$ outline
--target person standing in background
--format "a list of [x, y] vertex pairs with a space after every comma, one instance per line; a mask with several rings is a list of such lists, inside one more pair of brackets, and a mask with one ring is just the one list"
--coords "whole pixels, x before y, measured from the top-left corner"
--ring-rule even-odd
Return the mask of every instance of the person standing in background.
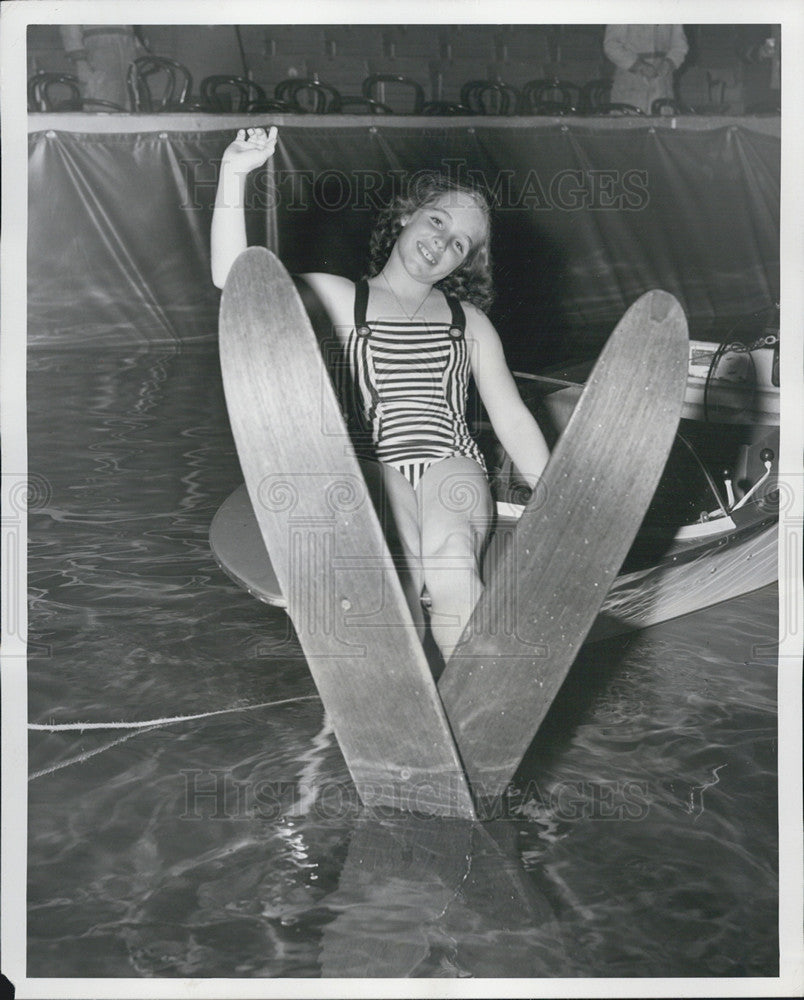
[[616, 66], [611, 93], [611, 102], [630, 104], [650, 115], [654, 100], [674, 97], [673, 75], [682, 65], [689, 48], [682, 25], [606, 25], [604, 40], [604, 51], [607, 57]]
[[781, 92], [781, 25], [772, 25], [771, 36], [766, 44], [769, 48], [769, 56], [771, 60], [771, 67], [770, 90]]
[[75, 65], [76, 72], [82, 87], [83, 98], [111, 102], [129, 111], [131, 106], [126, 83], [129, 65], [145, 52], [132, 25], [61, 25], [60, 30], [63, 46], [68, 57]]
[[745, 54], [745, 58], [750, 62], [770, 61], [770, 72], [768, 85], [772, 98], [780, 105], [781, 77], [781, 25], [771, 25], [770, 34], [762, 43], [749, 48]]

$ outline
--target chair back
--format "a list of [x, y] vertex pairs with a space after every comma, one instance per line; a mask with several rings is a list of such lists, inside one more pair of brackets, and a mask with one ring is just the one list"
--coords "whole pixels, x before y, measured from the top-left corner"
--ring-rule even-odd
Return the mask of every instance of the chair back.
[[612, 81], [604, 79], [597, 79], [588, 82], [582, 86], [579, 99], [579, 113], [595, 115], [602, 106], [609, 104]]
[[146, 55], [137, 58], [130, 64], [127, 79], [127, 83], [133, 111], [149, 113], [180, 109], [187, 104], [192, 85], [192, 76], [186, 67], [174, 60], [162, 56]]
[[298, 82], [299, 78], [288, 78], [276, 84], [274, 90], [274, 99], [284, 102], [289, 103], [290, 99], [290, 89]]
[[[364, 97], [381, 103], [393, 109], [395, 113], [421, 114], [425, 103], [425, 95], [424, 88], [415, 80], [407, 76], [389, 73], [378, 73], [371, 75], [364, 80], [362, 86], [362, 93]], [[404, 103], [400, 108], [395, 99], [401, 90], [404, 96]]]
[[555, 79], [538, 79], [527, 82], [522, 89], [520, 104], [520, 114], [570, 114], [576, 112], [580, 102], [580, 87], [572, 82]]
[[310, 113], [323, 114], [335, 112], [341, 101], [341, 95], [337, 89], [313, 77], [314, 78], [295, 78], [282, 81], [275, 86], [274, 97], [278, 100], [285, 102], [291, 106], [293, 111], [297, 113]]
[[520, 97], [517, 89], [499, 80], [476, 80], [462, 86], [460, 94], [460, 103], [470, 108], [474, 113], [481, 114], [506, 116], [517, 114], [519, 105]]
[[218, 74], [205, 77], [201, 82], [199, 89], [201, 100], [207, 110], [221, 113], [250, 111], [251, 106], [267, 100], [267, 96], [262, 87], [245, 77]]
[[651, 116], [676, 116], [682, 113], [680, 106], [676, 100], [672, 98], [658, 98], [651, 103]]
[[82, 98], [79, 79], [75, 75], [42, 71], [29, 78], [27, 89], [28, 111], [41, 112], [76, 110], [82, 110]]

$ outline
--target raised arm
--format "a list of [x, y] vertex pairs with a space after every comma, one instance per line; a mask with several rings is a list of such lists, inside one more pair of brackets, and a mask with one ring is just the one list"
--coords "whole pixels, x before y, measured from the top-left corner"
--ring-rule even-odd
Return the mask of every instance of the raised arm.
[[267, 134], [263, 128], [240, 129], [235, 139], [224, 151], [211, 224], [211, 269], [213, 283], [219, 288], [223, 287], [233, 262], [246, 248], [244, 201], [246, 177], [248, 173], [264, 164], [274, 152], [277, 136], [277, 128], [272, 126]]
[[465, 306], [468, 321], [467, 332], [470, 338], [472, 370], [479, 393], [498, 439], [511, 458], [517, 470], [530, 486], [534, 487], [541, 475], [549, 457], [549, 450], [537, 422], [521, 398], [514, 379], [507, 365], [499, 336], [491, 323], [481, 311], [471, 306]]

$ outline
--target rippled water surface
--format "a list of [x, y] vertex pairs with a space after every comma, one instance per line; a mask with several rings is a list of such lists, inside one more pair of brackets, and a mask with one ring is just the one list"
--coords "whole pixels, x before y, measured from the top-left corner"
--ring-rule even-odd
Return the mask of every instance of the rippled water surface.
[[33, 354], [29, 366], [29, 470], [37, 485], [29, 515], [30, 723], [146, 723], [140, 727], [30, 731], [28, 975], [32, 977], [607, 976], [752, 976], [777, 974], [776, 591], [774, 587], [647, 631], [585, 647], [516, 779], [507, 817], [479, 826], [441, 820], [373, 819], [360, 813], [345, 766], [286, 618], [238, 589], [217, 567], [206, 544], [209, 524], [220, 503], [241, 482], [213, 351]]

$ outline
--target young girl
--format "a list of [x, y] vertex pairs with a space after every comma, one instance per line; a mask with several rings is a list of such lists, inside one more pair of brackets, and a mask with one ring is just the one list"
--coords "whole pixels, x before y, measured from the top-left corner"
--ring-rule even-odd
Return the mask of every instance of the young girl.
[[[423, 635], [422, 589], [430, 594], [430, 630], [446, 662], [450, 657], [482, 591], [478, 560], [491, 522], [492, 504], [482, 456], [468, 429], [465, 413], [468, 379], [470, 372], [499, 441], [529, 485], [535, 485], [548, 459], [548, 449], [539, 427], [522, 401], [506, 363], [500, 339], [484, 312], [491, 300], [489, 208], [481, 193], [437, 176], [423, 177], [382, 214], [372, 237], [369, 276], [357, 284], [333, 274], [311, 273], [303, 276], [326, 310], [348, 361], [351, 391], [342, 393], [346, 419], [359, 432], [356, 445], [370, 489], [389, 506], [403, 562], [400, 575], [417, 627]], [[213, 282], [222, 288], [234, 259], [246, 248], [244, 196], [246, 174], [265, 163], [275, 150], [277, 130], [242, 129], [224, 152], [212, 223], [211, 256]]]

